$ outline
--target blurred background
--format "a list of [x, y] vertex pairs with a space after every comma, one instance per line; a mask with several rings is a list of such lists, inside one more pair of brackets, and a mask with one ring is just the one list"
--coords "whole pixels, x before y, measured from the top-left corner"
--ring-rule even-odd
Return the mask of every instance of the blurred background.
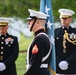
[[[23, 75], [25, 73], [26, 69], [25, 66], [26, 68], [26, 63], [25, 65], [26, 61], [25, 62], [26, 58], [26, 54], [28, 46], [31, 41], [33, 37], [33, 33], [29, 31], [26, 20], [27, 17], [29, 17], [28, 9], [33, 9], [39, 11], [40, 5], [40, 0], [0, 0], [0, 17], [10, 17], [11, 20], [9, 26], [10, 26], [8, 31], [9, 33], [18, 37], [20, 51], [19, 52], [19, 56], [16, 62], [17, 68], [17, 74], [19, 75]], [[60, 23], [58, 9], [62, 8], [66, 8], [74, 10], [76, 13], [76, 7], [75, 9], [76, 5], [76, 0], [51, 0], [52, 4], [52, 7], [53, 11], [52, 9], [54, 20], [54, 28], [56, 28], [60, 26], [61, 25]], [[73, 22], [70, 24], [74, 27], [76, 27], [76, 15], [74, 15], [73, 18]]]

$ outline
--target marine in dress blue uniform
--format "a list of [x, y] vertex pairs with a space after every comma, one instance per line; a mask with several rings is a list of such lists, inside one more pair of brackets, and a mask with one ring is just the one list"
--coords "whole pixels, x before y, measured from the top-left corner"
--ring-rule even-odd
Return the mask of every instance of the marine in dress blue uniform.
[[8, 30], [9, 18], [5, 18], [4, 17], [0, 18], [0, 75], [17, 75], [16, 69], [16, 65], [15, 62], [18, 56], [19, 52], [18, 38], [14, 36], [8, 34], [7, 31]]
[[46, 21], [47, 15], [43, 13], [39, 12], [29, 9], [30, 15], [30, 17], [26, 20], [28, 20], [28, 24], [30, 28], [31, 29], [29, 30], [34, 32], [34, 38], [28, 49], [27, 56], [27, 60], [26, 67], [27, 69], [25, 74], [23, 75], [50, 75], [49, 71], [48, 70], [48, 66], [50, 58], [51, 48], [51, 44], [49, 40], [49, 38], [44, 29], [44, 25]]
[[63, 25], [59, 28], [55, 29], [55, 41], [56, 55], [56, 69], [57, 75], [76, 75], [76, 28], [72, 28], [70, 25], [70, 24], [72, 21], [72, 15], [76, 14], [75, 13], [74, 11], [67, 9], [59, 9], [61, 24]]

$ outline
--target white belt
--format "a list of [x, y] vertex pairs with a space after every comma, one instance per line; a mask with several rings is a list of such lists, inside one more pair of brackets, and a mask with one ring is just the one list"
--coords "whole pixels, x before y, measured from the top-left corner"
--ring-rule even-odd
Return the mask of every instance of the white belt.
[[40, 68], [47, 68], [48, 66], [48, 64], [41, 64]]
[[[47, 68], [48, 66], [48, 64], [41, 64], [40, 68]], [[32, 65], [26, 65], [26, 69], [27, 69]]]

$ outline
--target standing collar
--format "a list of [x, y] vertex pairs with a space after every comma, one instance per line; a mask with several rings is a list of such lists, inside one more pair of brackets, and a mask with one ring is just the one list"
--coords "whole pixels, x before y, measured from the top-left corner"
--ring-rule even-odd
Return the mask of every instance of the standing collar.
[[66, 27], [62, 26], [63, 31], [64, 30], [68, 30], [70, 27], [71, 26]]
[[37, 31], [34, 33], [34, 37], [35, 36], [40, 33], [43, 32], [45, 33], [45, 30], [43, 29], [41, 29]]
[[1, 36], [5, 37], [9, 34], [7, 33], [3, 35], [0, 34], [0, 36]]

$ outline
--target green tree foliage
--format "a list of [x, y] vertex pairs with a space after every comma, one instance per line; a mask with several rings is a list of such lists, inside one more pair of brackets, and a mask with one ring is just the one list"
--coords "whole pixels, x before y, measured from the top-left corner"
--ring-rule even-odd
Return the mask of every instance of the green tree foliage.
[[14, 16], [22, 18], [26, 18], [27, 17], [29, 13], [28, 12], [28, 8], [38, 9], [37, 10], [39, 9], [39, 1], [37, 0], [38, 1], [32, 0], [0, 0], [0, 16], [6, 16], [7, 17], [8, 16], [13, 17]]
[[[29, 7], [31, 9], [39, 10], [40, 2], [40, 0], [0, 0], [0, 16], [3, 17], [1, 16], [12, 17], [14, 16], [25, 19], [27, 16], [28, 18], [29, 13], [28, 12]], [[75, 9], [76, 5], [76, 0], [52, 0], [53, 13], [55, 21], [56, 19], [57, 21], [59, 16], [58, 9], [62, 8], [66, 8], [74, 10], [76, 13], [76, 7]], [[74, 19], [76, 16], [75, 14]]]
[[[55, 18], [55, 20], [59, 20], [57, 19], [59, 16], [58, 9], [63, 8], [65, 8], [73, 10], [76, 12], [76, 7], [75, 9], [76, 5], [76, 0], [52, 0], [53, 13], [53, 14]], [[76, 18], [76, 15], [73, 17]]]

